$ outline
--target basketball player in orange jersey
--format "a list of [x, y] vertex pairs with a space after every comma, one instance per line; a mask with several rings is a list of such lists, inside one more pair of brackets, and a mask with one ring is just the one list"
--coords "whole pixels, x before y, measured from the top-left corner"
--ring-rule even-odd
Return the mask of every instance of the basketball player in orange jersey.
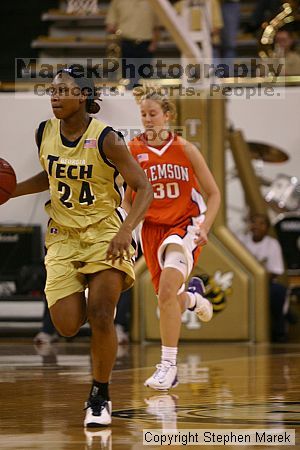
[[[220, 202], [220, 193], [213, 177], [202, 155], [193, 144], [168, 131], [168, 123], [176, 113], [175, 108], [167, 97], [163, 97], [156, 92], [148, 93], [141, 88], [137, 88], [134, 92], [140, 105], [141, 117], [145, 132], [132, 140], [129, 145], [132, 154], [146, 174], [153, 187], [154, 197], [142, 224], [141, 243], [146, 262], [150, 272], [155, 290], [158, 295], [158, 302], [160, 313], [160, 331], [162, 344], [161, 361], [153, 375], [145, 381], [145, 385], [158, 390], [164, 390], [174, 387], [178, 384], [176, 361], [181, 325], [181, 315], [187, 308], [196, 312], [200, 320], [206, 322], [211, 320], [213, 312], [211, 303], [203, 297], [204, 291], [203, 281], [196, 277], [192, 278], [187, 293], [184, 285], [197, 261], [203, 245], [207, 244], [209, 231], [217, 214]], [[129, 187], [125, 193], [124, 208], [130, 208], [131, 199], [136, 196]], [[207, 206], [200, 192], [200, 185], [207, 197]]]
[[[110, 424], [112, 409], [108, 386], [117, 350], [117, 343], [114, 325], [114, 311], [122, 291], [130, 287], [134, 280], [133, 264], [135, 251], [132, 232], [144, 215], [153, 197], [152, 188], [144, 173], [129, 152], [122, 138], [110, 127], [100, 121], [90, 117], [90, 113], [97, 113], [101, 107], [96, 103], [97, 97], [92, 79], [77, 76], [70, 68], [59, 72], [53, 81], [50, 90], [54, 118], [40, 124], [36, 137], [40, 160], [43, 170], [35, 176], [18, 184], [14, 196], [36, 193], [50, 189], [50, 199], [45, 206], [50, 219], [46, 235], [47, 253], [45, 259], [47, 274], [45, 292], [53, 323], [62, 336], [74, 336], [88, 318], [92, 332], [91, 349], [93, 382], [87, 403], [84, 427], [96, 427]], [[136, 194], [136, 199], [128, 216], [120, 206], [123, 197], [115, 180], [119, 172]], [[88, 297], [86, 302], [84, 291], [88, 286]]]

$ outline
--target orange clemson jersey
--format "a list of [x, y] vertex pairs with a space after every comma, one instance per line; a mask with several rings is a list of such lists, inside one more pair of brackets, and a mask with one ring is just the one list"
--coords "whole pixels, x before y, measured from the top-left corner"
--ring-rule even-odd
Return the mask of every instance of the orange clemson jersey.
[[199, 185], [194, 173], [192, 165], [185, 152], [183, 142], [179, 137], [171, 135], [166, 143], [161, 148], [151, 147], [141, 134], [129, 142], [129, 147], [133, 156], [143, 169], [153, 188], [154, 194], [154, 198], [149, 208], [145, 217], [145, 221], [157, 224], [171, 225], [179, 225], [192, 217], [197, 217], [206, 211], [206, 206], [200, 192]]

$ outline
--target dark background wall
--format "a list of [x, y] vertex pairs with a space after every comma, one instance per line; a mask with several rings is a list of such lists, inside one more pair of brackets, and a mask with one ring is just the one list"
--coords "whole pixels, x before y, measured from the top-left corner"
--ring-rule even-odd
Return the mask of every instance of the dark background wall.
[[41, 34], [47, 34], [49, 23], [41, 21], [41, 14], [51, 8], [56, 8], [59, 1], [51, 0], [16, 0], [12, 1], [8, 0], [1, 1], [0, 24], [0, 39], [1, 47], [0, 70], [0, 81], [14, 81], [14, 60], [18, 57], [23, 58], [38, 57], [38, 50], [31, 48], [31, 41]]

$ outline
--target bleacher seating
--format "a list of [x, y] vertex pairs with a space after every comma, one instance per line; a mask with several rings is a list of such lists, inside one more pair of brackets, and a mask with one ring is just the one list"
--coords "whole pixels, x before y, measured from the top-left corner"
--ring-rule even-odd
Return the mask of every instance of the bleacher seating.
[[[84, 51], [86, 56], [103, 57], [107, 55], [107, 48], [106, 44], [107, 36], [105, 32], [105, 16], [109, 1], [101, 2], [98, 13], [85, 15], [68, 14], [62, 5], [59, 9], [51, 9], [42, 15], [42, 21], [49, 23], [48, 36], [39, 35], [32, 42], [32, 47], [39, 50], [40, 57], [59, 57], [67, 55], [77, 57]], [[249, 19], [254, 7], [255, 0], [249, 1], [242, 1], [241, 28], [241, 32], [238, 38], [238, 58], [257, 56], [257, 39], [251, 34], [246, 34], [242, 32], [243, 26]], [[161, 37], [157, 51], [157, 57], [174, 57], [179, 56], [179, 52], [167, 31], [162, 28]]]
[[[58, 0], [45, 0], [41, 2], [15, 0], [14, 4], [18, 12], [15, 16], [14, 26], [9, 29], [5, 25], [10, 6], [8, 2], [3, 3], [1, 18], [3, 25], [0, 29], [0, 37], [5, 44], [5, 50], [0, 63], [0, 91], [7, 81], [13, 82], [15, 74], [15, 57], [28, 58], [35, 57], [42, 58], [63, 58], [69, 61], [75, 58], [101, 58], [113, 55], [117, 47], [117, 39], [113, 40], [105, 32], [105, 17], [110, 0], [99, 0], [99, 8], [97, 13], [85, 14], [81, 12], [79, 14], [67, 13], [66, 6], [66, 1]], [[245, 27], [248, 23], [255, 6], [256, 0], [241, 0], [241, 15], [240, 32], [238, 38], [237, 59], [240, 63], [247, 58], [256, 57], [258, 53], [258, 43], [257, 36], [253, 33], [245, 33]], [[167, 30], [162, 28], [160, 41], [156, 53], [156, 58], [180, 58], [180, 52]]]

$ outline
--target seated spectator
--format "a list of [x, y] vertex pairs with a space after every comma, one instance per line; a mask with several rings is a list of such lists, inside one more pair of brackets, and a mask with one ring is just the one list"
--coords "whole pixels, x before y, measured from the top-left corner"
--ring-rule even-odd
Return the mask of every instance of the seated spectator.
[[265, 268], [269, 275], [269, 288], [270, 302], [271, 324], [271, 338], [273, 342], [284, 342], [287, 340], [286, 319], [285, 315], [287, 311], [287, 289], [283, 284], [278, 281], [278, 277], [284, 273], [284, 266], [281, 248], [277, 240], [268, 235], [270, 224], [268, 217], [263, 214], [253, 214], [250, 218], [249, 231], [247, 234], [239, 236], [239, 239], [245, 246]]
[[280, 58], [284, 58], [284, 75], [300, 75], [300, 55], [295, 49], [295, 38], [294, 34], [290, 31], [283, 29], [277, 31], [275, 38], [275, 55]]

